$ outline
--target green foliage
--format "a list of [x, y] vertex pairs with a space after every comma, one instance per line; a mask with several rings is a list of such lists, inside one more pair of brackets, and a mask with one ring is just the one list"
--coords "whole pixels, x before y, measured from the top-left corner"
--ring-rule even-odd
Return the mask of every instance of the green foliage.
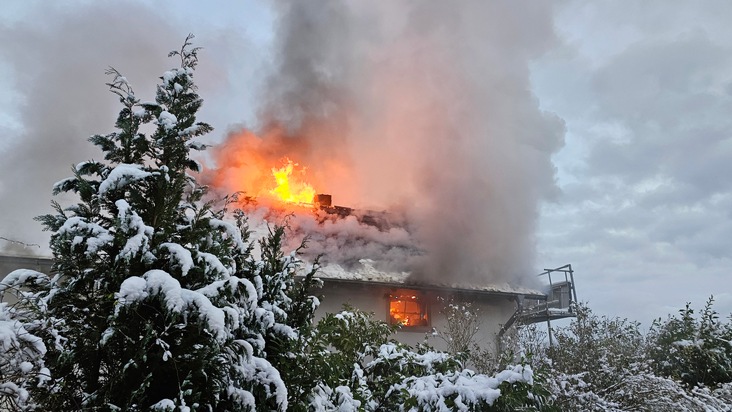
[[327, 314], [316, 326], [305, 329], [296, 342], [296, 350], [288, 361], [282, 363], [282, 371], [287, 371], [291, 409], [304, 411], [312, 409], [313, 397], [324, 397], [337, 396], [339, 392], [333, 392], [330, 388], [348, 387], [350, 392], [354, 383], [356, 391], [348, 395], [361, 404], [365, 404], [371, 396], [367, 385], [357, 385], [358, 377], [363, 375], [363, 369], [366, 359], [382, 344], [388, 342], [389, 336], [395, 331], [394, 327], [383, 322], [374, 321], [370, 314], [348, 308], [339, 314]]
[[494, 376], [478, 374], [463, 367], [464, 356], [437, 352], [425, 344], [412, 348], [389, 339], [396, 327], [374, 319], [373, 315], [347, 307], [339, 314], [327, 314], [301, 341], [302, 351], [294, 355], [292, 366], [301, 368], [294, 375], [311, 378], [301, 380], [291, 393], [291, 410], [427, 411], [446, 410], [491, 411], [528, 410], [550, 410], [547, 392], [533, 381], [535, 375], [529, 366], [508, 366]]
[[255, 268], [262, 283], [262, 298], [259, 305], [276, 309], [272, 311], [278, 327], [263, 331], [267, 359], [279, 372], [287, 387], [289, 409], [297, 410], [304, 401], [296, 395], [302, 392], [302, 387], [314, 381], [312, 373], [318, 373], [312, 367], [312, 362], [304, 353], [305, 337], [311, 333], [312, 320], [319, 303], [318, 299], [310, 294], [311, 290], [320, 286], [320, 280], [314, 277], [319, 266], [317, 260], [299, 281], [295, 281], [295, 271], [301, 262], [297, 258], [297, 250], [286, 256], [282, 251], [285, 238], [285, 226], [278, 226], [271, 230], [268, 237], [260, 241], [262, 260], [256, 263]]
[[525, 382], [503, 382], [499, 387], [501, 395], [489, 410], [513, 411], [518, 410], [527, 410], [550, 411], [554, 410], [552, 394], [549, 389], [550, 371], [549, 364], [544, 357], [544, 340], [535, 325], [525, 325], [519, 328], [512, 328], [501, 339], [501, 351], [496, 355], [494, 341], [486, 342], [479, 339], [483, 316], [479, 308], [473, 302], [449, 300], [441, 311], [445, 319], [444, 329], [433, 331], [432, 335], [440, 338], [445, 343], [449, 353], [464, 362], [466, 366], [483, 374], [501, 374], [518, 364], [532, 369], [533, 382], [529, 384]]
[[658, 374], [679, 380], [690, 388], [700, 384], [711, 386], [732, 381], [732, 322], [722, 322], [713, 307], [714, 297], [710, 297], [697, 317], [694, 316], [694, 311], [689, 303], [679, 311], [679, 315], [671, 317], [664, 321], [656, 320], [652, 326], [650, 335], [653, 341], [650, 351], [653, 367]]
[[[119, 132], [92, 136], [89, 140], [105, 152], [106, 163], [92, 161], [80, 163], [73, 170], [74, 176], [57, 184], [53, 193], [71, 191], [79, 194], [80, 202], [65, 209], [55, 203], [56, 214], [39, 218], [53, 234], [51, 244], [57, 274], [49, 291], [47, 316], [63, 324], [64, 341], [49, 348], [48, 363], [54, 377], [53, 385], [41, 397], [47, 406], [57, 410], [75, 410], [105, 405], [136, 409], [157, 402], [162, 397], [184, 400], [178, 393], [186, 393], [197, 382], [215, 385], [221, 378], [216, 357], [218, 343], [207, 333], [200, 313], [169, 312], [162, 296], [153, 296], [141, 302], [120, 306], [117, 292], [131, 275], [140, 275], [154, 269], [163, 270], [175, 277], [179, 287], [196, 290], [221, 275], [203, 264], [185, 271], [171, 256], [176, 249], [168, 245], [189, 245], [192, 261], [207, 256], [219, 257], [226, 263], [228, 252], [234, 249], [233, 239], [219, 233], [210, 233], [210, 221], [221, 217], [207, 205], [200, 207], [194, 204], [205, 193], [185, 171], [191, 166], [188, 156], [192, 139], [211, 130], [209, 125], [195, 122], [195, 114], [202, 102], [192, 81], [197, 49], [190, 49], [190, 36], [179, 53], [182, 57], [182, 66], [167, 73], [157, 91], [156, 103], [142, 105], [125, 78], [113, 68], [107, 72], [114, 77], [108, 85], [123, 105], [116, 123]], [[141, 125], [150, 122], [158, 124], [155, 133], [148, 137], [139, 131]], [[188, 395], [189, 402], [211, 403], [216, 401]]]

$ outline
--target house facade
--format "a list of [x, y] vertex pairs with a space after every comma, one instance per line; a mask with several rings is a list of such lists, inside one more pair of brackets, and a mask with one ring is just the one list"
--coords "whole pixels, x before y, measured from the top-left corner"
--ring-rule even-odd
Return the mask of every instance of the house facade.
[[[408, 273], [389, 273], [376, 270], [371, 260], [363, 259], [356, 267], [346, 270], [336, 265], [323, 267], [317, 276], [323, 281], [323, 288], [316, 292], [321, 298], [321, 304], [315, 318], [321, 318], [328, 313], [339, 313], [346, 305], [373, 314], [375, 319], [400, 326], [394, 337], [397, 341], [413, 346], [425, 341], [439, 350], [447, 350], [446, 342], [432, 333], [446, 331], [448, 319], [445, 313], [447, 305], [469, 303], [471, 312], [479, 315], [478, 328], [474, 338], [482, 348], [498, 350], [500, 337], [515, 323], [550, 322], [554, 320], [573, 316], [572, 305], [576, 300], [571, 265], [546, 271], [549, 283], [545, 291], [512, 286], [507, 284], [481, 285], [465, 285], [453, 284], [435, 285], [410, 283]], [[36, 257], [0, 256], [0, 279], [15, 269], [32, 269], [44, 273], [51, 273], [52, 259]]]
[[439, 350], [447, 350], [447, 343], [435, 335], [447, 330], [448, 315], [446, 309], [451, 303], [464, 306], [469, 303], [469, 310], [478, 316], [478, 330], [474, 336], [475, 342], [485, 349], [499, 350], [501, 336], [513, 325], [523, 323], [550, 322], [554, 320], [573, 316], [572, 307], [576, 299], [573, 282], [573, 273], [570, 265], [544, 272], [547, 283], [545, 291], [503, 284], [474, 285], [458, 284], [416, 284], [411, 282], [407, 273], [386, 273], [375, 270], [371, 261], [363, 259], [358, 266], [349, 270], [327, 266], [320, 270], [319, 277], [323, 282], [321, 306], [315, 316], [321, 317], [328, 313], [336, 313], [348, 306], [373, 313], [375, 319], [399, 326], [395, 339], [405, 344], [414, 345], [425, 341]]
[[[428, 343], [437, 349], [446, 350], [446, 342], [432, 336], [433, 331], [446, 331], [448, 318], [445, 314], [446, 306], [451, 303], [471, 303], [470, 310], [480, 316], [480, 329], [474, 339], [493, 349], [502, 326], [515, 314], [517, 307], [516, 299], [521, 295], [509, 293], [427, 286], [345, 279], [324, 278], [323, 282], [321, 306], [315, 316], [321, 317], [328, 313], [336, 313], [344, 309], [345, 305], [375, 314], [374, 319], [400, 326], [394, 338], [400, 342], [410, 345], [415, 345], [428, 339]], [[542, 296], [531, 296], [538, 299]]]

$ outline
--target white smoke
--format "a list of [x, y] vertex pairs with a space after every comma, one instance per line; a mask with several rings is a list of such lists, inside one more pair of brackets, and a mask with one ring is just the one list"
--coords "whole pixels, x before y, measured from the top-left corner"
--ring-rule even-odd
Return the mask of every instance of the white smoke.
[[[260, 156], [275, 161], [287, 154], [308, 167], [318, 192], [333, 194], [335, 203], [362, 209], [399, 211], [406, 217], [404, 228], [381, 232], [347, 219], [318, 230], [324, 241], [309, 247], [348, 262], [361, 254], [386, 256], [385, 261], [406, 265], [422, 280], [441, 279], [520, 282], [534, 271], [534, 234], [539, 202], [556, 191], [551, 155], [562, 145], [563, 127], [561, 120], [541, 111], [530, 86], [530, 61], [555, 45], [551, 6], [540, 2], [528, 8], [510, 1], [384, 2], [295, 1], [274, 3], [277, 19], [272, 70], [257, 100], [261, 105], [257, 124], [250, 125], [264, 137], [256, 142]], [[3, 218], [0, 236], [27, 243], [46, 243], [32, 217], [50, 212], [50, 186], [68, 174], [73, 163], [102, 156], [85, 140], [90, 134], [110, 132], [118, 108], [116, 100], [105, 90], [104, 68], [112, 64], [130, 79], [140, 95], [154, 89], [155, 76], [171, 66], [166, 51], [177, 46], [191, 28], [174, 28], [171, 21], [150, 8], [126, 2], [123, 9], [88, 4], [69, 11], [44, 4], [42, 13], [34, 13], [35, 20], [0, 26], [1, 55], [16, 87], [17, 126], [3, 131], [0, 168], [0, 214]], [[219, 160], [242, 133], [237, 132], [219, 150]], [[227, 181], [221, 188], [231, 191], [245, 189]], [[339, 233], [349, 233], [350, 240], [332, 241]], [[293, 227], [308, 228], [310, 223], [292, 221]], [[14, 245], [0, 241], [0, 248]]]
[[[411, 2], [354, 2], [312, 1], [276, 3], [279, 19], [274, 70], [260, 99], [264, 103], [257, 129], [262, 139], [254, 139], [258, 155], [273, 160], [287, 155], [306, 165], [318, 191], [333, 194], [336, 203], [360, 208], [405, 210], [414, 230], [411, 236], [412, 247], [425, 251], [424, 256], [409, 260], [416, 281], [454, 280], [476, 282], [508, 281], [524, 284], [534, 272], [534, 235], [540, 201], [556, 192], [551, 155], [563, 145], [564, 123], [554, 115], [542, 112], [535, 96], [531, 93], [530, 63], [555, 43], [551, 6], [540, 2], [529, 7], [509, 1]], [[242, 136], [253, 137], [247, 132], [234, 132], [219, 152], [221, 161]], [[224, 182], [222, 186], [232, 190], [246, 189]], [[245, 152], [237, 162], [244, 167], [247, 161]], [[367, 250], [367, 244], [358, 245], [357, 250]], [[376, 238], [367, 234], [360, 238]]]

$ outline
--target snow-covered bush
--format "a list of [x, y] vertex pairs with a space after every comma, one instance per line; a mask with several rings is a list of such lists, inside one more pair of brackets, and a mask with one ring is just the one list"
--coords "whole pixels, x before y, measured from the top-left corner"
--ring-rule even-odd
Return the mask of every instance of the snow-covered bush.
[[554, 345], [549, 348], [546, 333], [534, 325], [522, 325], [508, 330], [501, 340], [502, 351], [495, 357], [474, 338], [481, 317], [469, 304], [449, 302], [443, 313], [449, 321], [447, 327], [434, 333], [445, 341], [450, 352], [467, 360], [467, 365], [480, 368], [482, 373], [494, 373], [516, 362], [530, 365], [534, 371], [534, 393], [546, 390], [548, 407], [566, 411], [618, 411], [637, 410], [660, 411], [728, 411], [732, 410], [730, 391], [732, 371], [732, 336], [730, 322], [723, 322], [713, 310], [711, 298], [697, 318], [689, 305], [676, 317], [671, 317], [664, 322], [656, 321], [648, 334], [643, 333], [638, 323], [624, 319], [594, 315], [586, 304], [576, 305], [576, 316], [567, 327], [553, 328]]
[[38, 305], [42, 303], [38, 298], [38, 288], [49, 280], [45, 275], [36, 271], [20, 269], [10, 273], [0, 281], [0, 410], [32, 409], [33, 404], [29, 400], [29, 390], [43, 384], [50, 375], [45, 367], [43, 357], [46, 352], [46, 347], [40, 334], [46, 334], [48, 325], [38, 320]]
[[293, 410], [425, 411], [448, 411], [550, 410], [547, 404], [548, 394], [534, 382], [534, 372], [529, 365], [510, 365], [493, 376], [476, 373], [463, 367], [463, 357], [435, 351], [424, 345], [412, 348], [389, 339], [395, 327], [373, 319], [373, 315], [349, 308], [339, 313], [326, 315], [308, 334], [302, 337], [302, 352], [294, 355], [296, 360], [292, 365], [300, 369], [297, 374], [302, 377], [309, 377], [291, 394], [307, 401], [298, 403]]
[[671, 316], [664, 321], [658, 320], [654, 322], [651, 331], [652, 344], [650, 348], [650, 353], [655, 371], [660, 375], [679, 380], [691, 388], [700, 384], [713, 387], [719, 384], [732, 382], [732, 321], [723, 322], [713, 307], [713, 300], [711, 296], [697, 318], [694, 315], [694, 311], [688, 303], [685, 308], [680, 310], [678, 316]]
[[[698, 340], [700, 325], [707, 323], [706, 329], [724, 331], [727, 326], [719, 324], [712, 328], [713, 313], [710, 302], [704, 311], [701, 321], [693, 319], [689, 308], [682, 310], [682, 319], [671, 318], [663, 327], [659, 322], [649, 334], [641, 333], [640, 324], [623, 319], [597, 316], [584, 304], [576, 306], [577, 317], [567, 327], [553, 329], [555, 343], [540, 359], [545, 359], [552, 366], [547, 383], [554, 396], [554, 405], [564, 411], [624, 411], [633, 410], [656, 411], [732, 411], [729, 384], [706, 386], [702, 383], [686, 386], [679, 376], [659, 369], [658, 364], [670, 365], [681, 361], [676, 358], [686, 352], [674, 351], [674, 347], [686, 347], [673, 344], [678, 340], [689, 339], [689, 335], [679, 334], [680, 326], [685, 324], [689, 331], [695, 331]], [[722, 362], [719, 367], [725, 367]]]
[[576, 382], [577, 386], [589, 388], [589, 392], [607, 397], [614, 398], [612, 390], [631, 376], [639, 372], [644, 366], [645, 339], [639, 324], [625, 319], [595, 316], [585, 304], [575, 305], [576, 316], [567, 328], [559, 328], [554, 331], [555, 345], [547, 351], [555, 370], [567, 377], [569, 382]]

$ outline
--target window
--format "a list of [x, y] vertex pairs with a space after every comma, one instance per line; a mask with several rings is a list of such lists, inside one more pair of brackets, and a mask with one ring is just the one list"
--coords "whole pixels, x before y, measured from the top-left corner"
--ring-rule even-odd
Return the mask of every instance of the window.
[[429, 326], [429, 316], [425, 299], [419, 292], [412, 290], [400, 290], [389, 295], [389, 314], [391, 324], [398, 324], [407, 327]]

